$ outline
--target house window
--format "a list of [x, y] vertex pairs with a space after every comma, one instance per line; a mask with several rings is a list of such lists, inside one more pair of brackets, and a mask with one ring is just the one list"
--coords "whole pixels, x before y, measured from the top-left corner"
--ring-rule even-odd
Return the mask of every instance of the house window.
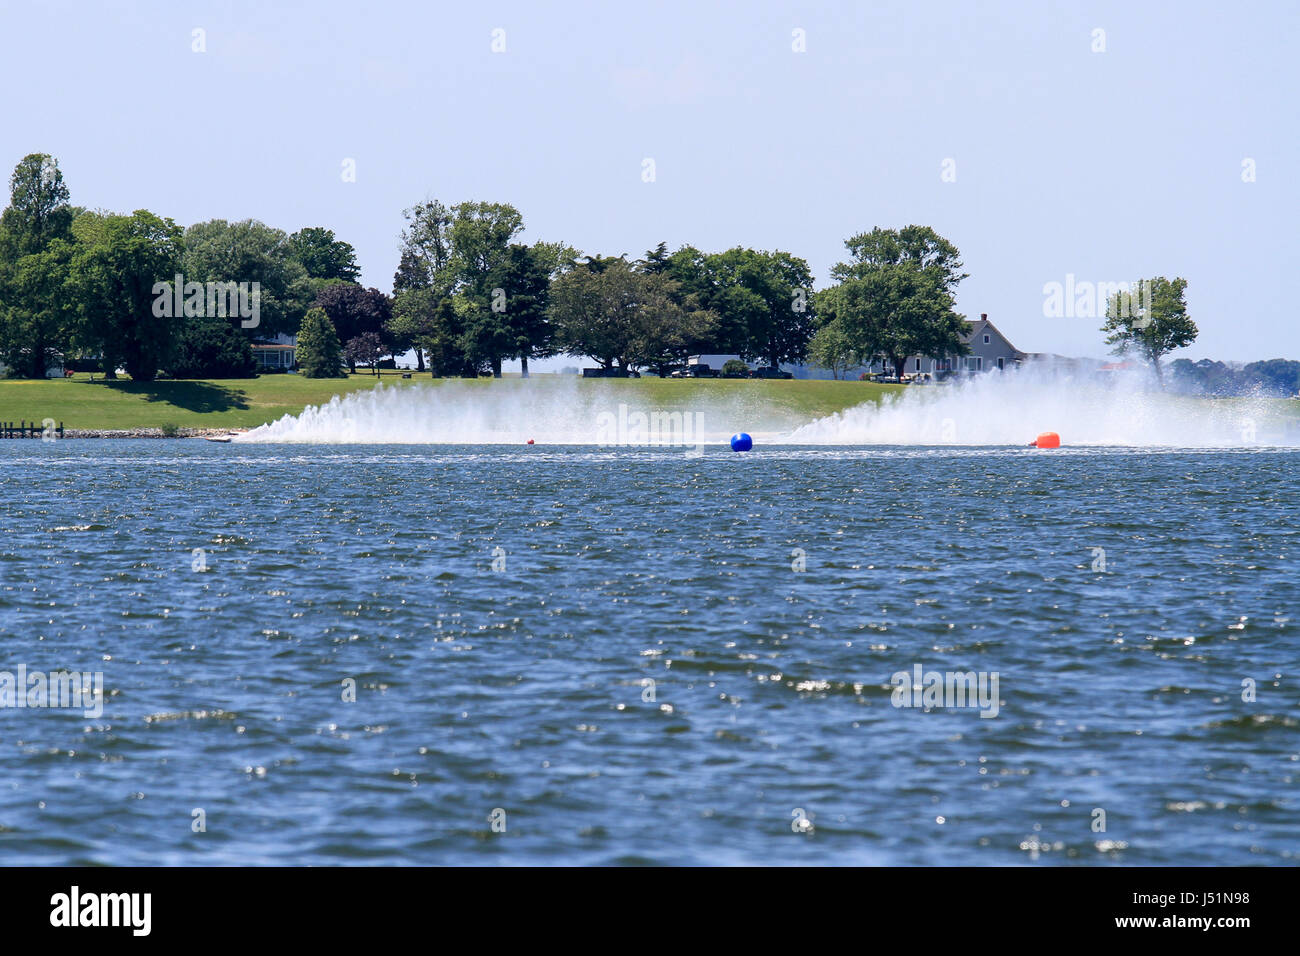
[[1004, 369], [1004, 357], [998, 357], [997, 362], [997, 367], [1000, 371]]
[[987, 333], [983, 335], [983, 344], [990, 344], [991, 340], [991, 336]]
[[921, 366], [922, 360], [918, 357], [915, 361], [915, 369], [916, 373], [921, 371]]

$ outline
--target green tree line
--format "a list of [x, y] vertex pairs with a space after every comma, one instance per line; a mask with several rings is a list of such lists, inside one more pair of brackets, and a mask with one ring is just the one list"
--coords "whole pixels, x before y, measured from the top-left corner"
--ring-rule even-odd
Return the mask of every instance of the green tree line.
[[[967, 277], [957, 247], [929, 227], [877, 228], [846, 239], [847, 257], [831, 269], [831, 285], [816, 292], [808, 262], [790, 253], [737, 247], [713, 254], [687, 244], [671, 252], [664, 242], [637, 258], [584, 253], [562, 241], [523, 242], [524, 216], [509, 203], [424, 201], [405, 210], [391, 295], [360, 284], [355, 249], [322, 226], [287, 233], [255, 220], [202, 222], [185, 228], [146, 209], [119, 215], [74, 206], [56, 159], [40, 153], [24, 157], [10, 178], [10, 201], [0, 217], [0, 360], [10, 376], [41, 377], [62, 358], [73, 368], [79, 357], [95, 360], [110, 378], [121, 367], [134, 379], [240, 377], [257, 373], [250, 343], [282, 333], [298, 334], [298, 365], [307, 376], [332, 376], [414, 351], [417, 369], [438, 376], [500, 375], [504, 361], [517, 360], [527, 377], [530, 360], [562, 354], [585, 357], [615, 375], [645, 369], [664, 374], [697, 354], [732, 354], [769, 366], [808, 361], [839, 373], [881, 358], [901, 370], [907, 355], [963, 355], [964, 318], [954, 310], [957, 285]], [[1159, 283], [1151, 316], [1107, 320], [1111, 344], [1139, 350], [1153, 360], [1196, 334], [1182, 303], [1184, 280]], [[212, 310], [212, 290], [230, 282], [257, 288], [256, 320], [230, 309]], [[179, 278], [185, 287], [173, 297], [159, 295], [158, 288]]]

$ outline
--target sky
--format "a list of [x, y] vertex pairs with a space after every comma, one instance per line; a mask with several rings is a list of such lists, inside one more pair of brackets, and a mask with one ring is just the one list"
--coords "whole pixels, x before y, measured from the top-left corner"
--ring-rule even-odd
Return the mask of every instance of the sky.
[[1101, 357], [1108, 353], [1096, 314], [1048, 315], [1046, 286], [1183, 276], [1200, 339], [1172, 356], [1240, 361], [1300, 356], [1293, 288], [1298, 269], [1300, 4], [958, 2], [520, 3], [363, 2], [0, 2], [1, 166], [8, 170], [29, 152], [54, 154], [77, 205], [127, 212], [144, 207], [184, 225], [215, 218], [255, 218], [286, 231], [325, 225], [356, 248], [365, 284], [390, 292], [405, 209], [427, 198], [510, 202], [524, 214], [524, 241], [563, 240], [586, 252], [638, 257], [661, 241], [716, 252], [736, 245], [789, 251], [806, 259], [822, 288], [848, 237], [878, 226], [930, 225], [960, 248], [969, 277], [958, 288], [957, 309], [971, 318], [985, 312], [1020, 350]]

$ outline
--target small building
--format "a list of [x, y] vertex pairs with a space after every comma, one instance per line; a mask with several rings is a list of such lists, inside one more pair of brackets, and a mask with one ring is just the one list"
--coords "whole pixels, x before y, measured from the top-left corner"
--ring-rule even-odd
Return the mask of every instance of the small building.
[[296, 337], [282, 333], [269, 342], [254, 342], [251, 346], [252, 352], [259, 369], [274, 370], [288, 370], [296, 367]]

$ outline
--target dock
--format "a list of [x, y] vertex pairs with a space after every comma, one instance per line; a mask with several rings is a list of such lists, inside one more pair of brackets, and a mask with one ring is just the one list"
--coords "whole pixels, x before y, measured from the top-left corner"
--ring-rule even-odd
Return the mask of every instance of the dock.
[[29, 422], [23, 420], [18, 423], [11, 422], [0, 422], [0, 438], [5, 439], [36, 438], [64, 438], [64, 427], [62, 422], [58, 422], [56, 427], [52, 427], [47, 431], [46, 425], [35, 421]]

